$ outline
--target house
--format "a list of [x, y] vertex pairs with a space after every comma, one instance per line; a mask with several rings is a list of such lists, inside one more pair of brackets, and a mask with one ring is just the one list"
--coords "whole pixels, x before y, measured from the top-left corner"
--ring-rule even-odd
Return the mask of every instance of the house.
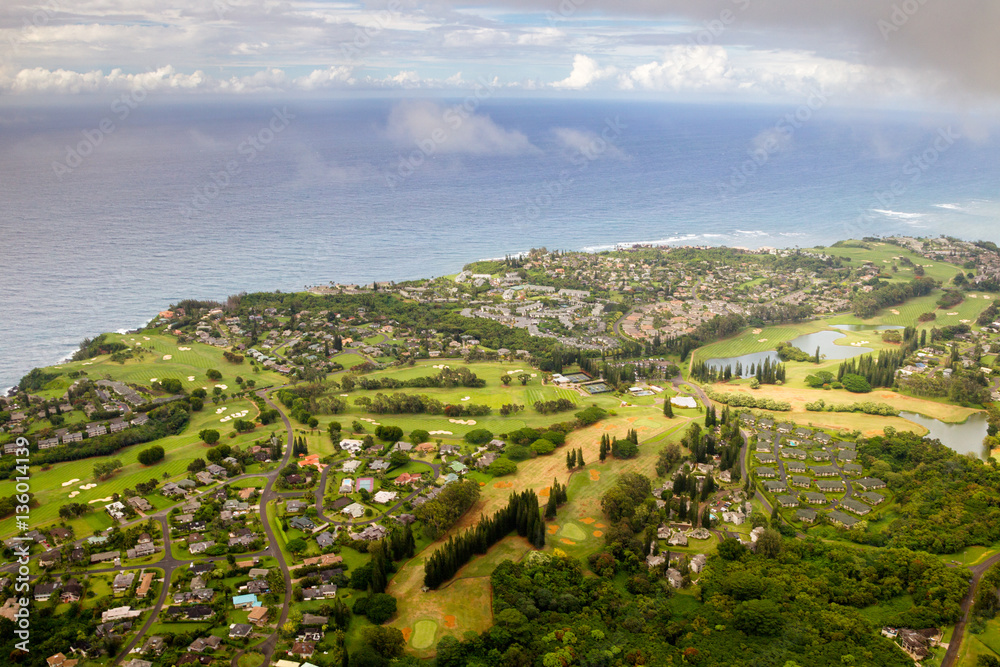
[[144, 498], [137, 496], [130, 498], [125, 501], [136, 510], [142, 512], [146, 512], [152, 510], [153, 506]]
[[186, 618], [189, 620], [203, 620], [211, 618], [214, 614], [213, 609], [207, 605], [199, 604], [188, 607], [185, 611]]
[[349, 478], [344, 478], [341, 482], [338, 492], [341, 494], [349, 494], [353, 492], [354, 484], [353, 479]]
[[782, 495], [777, 497], [777, 502], [783, 507], [789, 508], [790, 507], [794, 507], [798, 505], [798, 499], [792, 496], [788, 495]]
[[126, 550], [126, 558], [131, 559], [142, 558], [153, 554], [156, 550], [153, 544], [149, 543], [145, 544], [139, 544], [134, 548]]
[[208, 540], [210, 541], [203, 541], [194, 543], [190, 545], [188, 549], [190, 554], [194, 555], [203, 553], [210, 548], [216, 545], [214, 541]]
[[364, 445], [363, 441], [351, 439], [344, 439], [340, 441], [340, 446], [341, 450], [349, 452], [353, 454], [360, 452]]
[[454, 473], [459, 474], [463, 474], [468, 471], [468, 467], [464, 464], [459, 461], [452, 461], [448, 466]]
[[813, 431], [807, 428], [803, 427], [799, 427], [793, 430], [793, 435], [799, 438], [808, 438], [814, 436]]
[[835, 477], [839, 476], [839, 469], [835, 466], [819, 466], [812, 468], [812, 474], [817, 477]]
[[333, 546], [335, 543], [335, 538], [329, 531], [325, 531], [319, 534], [316, 538], [316, 542], [320, 548], [325, 548]]
[[226, 468], [217, 464], [211, 464], [206, 467], [206, 471], [215, 477], [220, 477], [224, 479], [228, 476], [228, 472]]
[[336, 585], [328, 584], [306, 588], [303, 589], [303, 599], [307, 601], [318, 599], [330, 599], [336, 597], [338, 588]]
[[413, 450], [413, 444], [402, 441], [398, 441], [393, 447], [392, 451], [397, 452], [409, 452]]
[[819, 490], [825, 493], [832, 493], [842, 491], [844, 490], [844, 485], [843, 481], [839, 479], [836, 480], [822, 479], [816, 481], [816, 484]]
[[864, 491], [871, 491], [887, 487], [885, 482], [877, 478], [868, 478], [863, 478], [856, 481], [856, 484]]
[[304, 511], [308, 507], [308, 503], [298, 500], [288, 500], [285, 505], [286, 513], [299, 513]]
[[232, 602], [235, 609], [250, 609], [259, 605], [259, 604], [256, 594], [245, 594], [232, 597]]
[[121, 573], [115, 576], [112, 587], [113, 592], [117, 594], [126, 592], [131, 589], [133, 583], [136, 575], [133, 573]]
[[885, 499], [883, 495], [873, 492], [866, 492], [859, 494], [860, 498], [873, 505], [877, 505], [882, 503]]
[[304, 626], [318, 626], [327, 625], [329, 620], [326, 616], [315, 615], [308, 613], [303, 613], [302, 624]]
[[352, 474], [358, 471], [363, 465], [365, 461], [355, 459], [344, 462], [340, 470], [345, 473]]
[[760, 467], [756, 469], [756, 473], [759, 477], [769, 479], [777, 477], [777, 473], [775, 469], [768, 467]]
[[796, 519], [804, 523], [814, 523], [817, 517], [817, 512], [814, 510], [804, 508], [797, 510], [796, 515]]
[[75, 579], [69, 579], [64, 585], [60, 597], [61, 602], [68, 603], [74, 602], [80, 600], [83, 595], [83, 586]]
[[143, 645], [141, 652], [145, 655], [149, 655], [150, 654], [158, 656], [164, 651], [166, 647], [164, 639], [162, 636], [150, 636]]
[[781, 453], [783, 457], [795, 459], [803, 461], [807, 458], [807, 453], [802, 450], [794, 448], [787, 448], [783, 449]]
[[785, 468], [787, 472], [794, 473], [804, 473], [807, 471], [807, 467], [805, 463], [801, 461], [797, 460], [793, 460], [785, 463]]
[[200, 484], [205, 485], [212, 484], [215, 480], [213, 476], [205, 470], [195, 473], [195, 478]]
[[266, 624], [268, 616], [268, 607], [260, 606], [252, 609], [248, 615], [248, 619], [251, 624], [259, 626]]
[[268, 582], [264, 579], [251, 580], [246, 585], [246, 590], [248, 593], [259, 594], [264, 594], [270, 591]]
[[92, 554], [90, 560], [91, 564], [99, 563], [116, 560], [120, 558], [120, 551], [111, 551], [109, 552], [104, 552]]
[[791, 433], [794, 428], [794, 424], [790, 423], [779, 423], [776, 430], [781, 434], [786, 434]]
[[42, 554], [39, 558], [39, 565], [44, 568], [52, 567], [53, 566], [61, 561], [61, 552], [57, 549], [52, 549]]
[[777, 459], [776, 458], [773, 453], [767, 452], [757, 453], [755, 455], [758, 460], [762, 463], [775, 463]]
[[142, 598], [147, 595], [154, 579], [154, 575], [152, 572], [148, 572], [143, 575], [136, 593], [137, 598]]
[[70, 529], [59, 526], [54, 528], [49, 531], [52, 539], [59, 542], [63, 542], [72, 537], [73, 533]]
[[47, 667], [75, 667], [79, 661], [75, 659], [69, 659], [61, 652], [46, 658]]
[[210, 635], [207, 637], [196, 639], [188, 648], [189, 651], [197, 653], [204, 653], [216, 650], [221, 644], [222, 640], [219, 636]]
[[677, 531], [670, 535], [667, 541], [669, 546], [679, 546], [686, 547], [688, 544], [688, 539], [686, 535], [679, 531]]
[[60, 588], [60, 583], [56, 582], [46, 584], [39, 584], [34, 587], [34, 600], [37, 602], [41, 602], [48, 601], [53, 594]]
[[377, 524], [369, 524], [359, 533], [352, 533], [351, 535], [352, 539], [357, 539], [369, 541], [379, 540], [385, 537], [388, 531], [385, 527]]
[[679, 571], [674, 568], [668, 568], [665, 573], [665, 577], [671, 585], [673, 587], [679, 589], [683, 583], [683, 578]]
[[487, 452], [477, 459], [475, 464], [477, 468], [483, 469], [488, 467], [490, 465], [499, 457], [497, 453], [493, 452]]
[[812, 504], [824, 504], [828, 501], [825, 495], [818, 493], [804, 493], [804, 497], [807, 503]]
[[702, 571], [707, 563], [707, 558], [705, 554], [699, 553], [692, 558], [689, 563], [689, 567], [691, 572], [698, 573]]
[[858, 519], [853, 518], [848, 515], [835, 510], [829, 513], [828, 517], [833, 524], [848, 528], [849, 528], [858, 523]]
[[394, 491], [387, 491], [383, 490], [376, 493], [373, 497], [373, 501], [378, 504], [386, 504], [395, 500], [398, 494]]
[[166, 484], [160, 489], [160, 493], [164, 496], [169, 498], [171, 497], [182, 496], [186, 495], [186, 490], [182, 488], [175, 483], [171, 482]]
[[409, 485], [418, 482], [422, 480], [422, 475], [419, 474], [403, 473], [396, 477], [393, 481], [398, 485]]
[[229, 626], [229, 637], [232, 639], [240, 639], [248, 637], [251, 633], [253, 629], [252, 625], [236, 623]]
[[124, 667], [153, 667], [153, 663], [147, 660], [139, 659], [132, 659], [120, 664]]
[[793, 486], [804, 488], [808, 488], [811, 486], [812, 482], [811, 478], [797, 475], [790, 476], [790, 481]]
[[773, 493], [786, 491], [786, 487], [785, 483], [779, 480], [765, 480], [763, 484], [766, 490]]
[[287, 523], [292, 527], [303, 531], [304, 532], [312, 532], [316, 527], [316, 525], [310, 518], [302, 516], [295, 516]]
[[810, 456], [813, 460], [818, 461], [830, 461], [831, 457], [830, 453], [823, 450], [814, 450], [810, 452]]
[[295, 642], [289, 652], [291, 654], [299, 657], [306, 658], [311, 657], [315, 651], [315, 643], [311, 642]]
[[840, 502], [840, 506], [860, 516], [864, 516], [872, 511], [872, 508], [866, 504], [853, 499], [854, 498], [847, 498]]
[[362, 505], [358, 503], [352, 503], [342, 509], [340, 513], [351, 516], [356, 519], [363, 516], [366, 508]]
[[388, 461], [380, 459], [376, 459], [369, 464], [369, 468], [373, 471], [377, 472], [382, 471], [388, 470], [390, 464]]

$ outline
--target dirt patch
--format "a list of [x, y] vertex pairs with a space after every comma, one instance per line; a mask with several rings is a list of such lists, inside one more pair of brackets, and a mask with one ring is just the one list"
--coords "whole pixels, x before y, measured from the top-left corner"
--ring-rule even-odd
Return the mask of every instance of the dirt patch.
[[455, 615], [446, 615], [444, 618], [444, 626], [449, 629], [457, 627], [457, 621]]
[[549, 524], [547, 527], [547, 532], [554, 535], [558, 532], [560, 527], [556, 524]]
[[595, 519], [591, 517], [586, 517], [579, 520], [581, 521], [581, 522], [588, 525], [594, 523]]
[[593, 530], [593, 536], [597, 538], [602, 537], [603, 535], [603, 531], [599, 530], [595, 530], [594, 532]]
[[602, 523], [597, 523], [593, 525], [597, 528], [602, 529], [606, 527], [606, 525]]
[[604, 431], [612, 431], [616, 429], [617, 428], [613, 425], [607, 425], [604, 427]]
[[590, 475], [591, 480], [596, 481], [600, 479], [600, 475], [601, 475], [600, 471], [595, 469], [590, 469], [589, 473]]
[[479, 482], [479, 484], [481, 487], [486, 485], [486, 483], [484, 482]]
[[575, 544], [577, 543], [573, 541], [566, 538], [561, 538], [560, 541], [561, 543], [573, 546], [577, 545]]
[[500, 489], [509, 488], [513, 487], [513, 483], [508, 481], [501, 481], [494, 483], [494, 488]]
[[412, 634], [412, 628], [407, 627], [400, 629], [405, 643], [409, 643], [410, 638]]
[[538, 496], [547, 498], [550, 494], [550, 487], [545, 487], [538, 492]]

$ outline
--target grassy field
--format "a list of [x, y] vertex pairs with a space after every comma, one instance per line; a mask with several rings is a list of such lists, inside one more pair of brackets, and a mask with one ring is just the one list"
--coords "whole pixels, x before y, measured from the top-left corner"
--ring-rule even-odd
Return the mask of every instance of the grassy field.
[[[557, 548], [574, 557], [584, 557], [603, 547], [600, 498], [622, 472], [637, 471], [654, 478], [656, 454], [662, 444], [680, 436], [690, 419], [681, 416], [666, 421], [658, 407], [636, 407], [588, 428], [570, 433], [566, 447], [582, 448], [588, 465], [571, 473], [566, 469], [564, 449], [557, 449], [553, 455], [521, 463], [517, 474], [496, 479], [482, 486], [480, 500], [450, 532], [463, 531], [478, 522], [480, 516], [492, 514], [505, 504], [510, 494], [527, 488], [546, 495], [553, 479], [568, 485], [569, 501], [560, 509], [556, 520], [549, 525], [547, 551]], [[424, 560], [445, 541], [436, 542], [399, 568], [387, 589], [399, 600], [397, 617], [390, 623], [409, 637], [408, 647], [420, 658], [434, 654], [431, 647], [445, 635], [462, 636], [465, 631], [484, 631], [491, 623], [489, 574], [503, 560], [519, 560], [532, 549], [521, 537], [509, 536], [496, 545], [487, 554], [473, 559], [453, 579], [438, 590], [421, 592]], [[640, 445], [640, 455], [632, 460], [599, 462], [598, 449], [601, 434], [623, 437], [630, 428], [636, 429], [642, 442], [654, 439], [657, 444]], [[423, 645], [432, 631], [434, 635], [432, 644]]]
[[[210, 389], [217, 384], [225, 384], [227, 393], [239, 390], [234, 378], [241, 376], [246, 379], [254, 379], [258, 387], [275, 384], [284, 384], [285, 380], [280, 374], [266, 370], [254, 372], [248, 362], [233, 364], [223, 359], [223, 349], [198, 343], [179, 344], [174, 336], [166, 334], [143, 333], [139, 334], [107, 334], [110, 342], [121, 342], [134, 348], [138, 345], [142, 346], [143, 353], [140, 358], [127, 360], [123, 363], [112, 362], [109, 355], [104, 355], [80, 362], [67, 362], [49, 368], [67, 374], [71, 371], [85, 371], [88, 377], [95, 380], [105, 378], [147, 386], [155, 379], [171, 378], [180, 380], [185, 389], [190, 390], [200, 387]], [[48, 398], [61, 397], [74, 380], [64, 374], [47, 385], [39, 394]], [[216, 381], [209, 381], [205, 374], [209, 368], [219, 370], [223, 378]]]
[[[186, 477], [188, 464], [196, 458], [203, 458], [208, 448], [196, 434], [201, 430], [208, 427], [218, 430], [222, 436], [221, 443], [245, 446], [280, 428], [274, 424], [265, 431], [263, 426], [248, 434], [235, 434], [231, 422], [219, 422], [225, 414], [248, 410], [248, 419], [257, 414], [256, 405], [248, 400], [236, 400], [225, 403], [225, 411], [218, 413], [216, 407], [210, 404], [198, 413], [193, 413], [191, 421], [182, 434], [161, 439], [155, 443], [164, 447], [167, 456], [163, 461], [148, 467], [137, 462], [138, 453], [154, 443], [147, 443], [130, 446], [119, 451], [113, 457], [121, 460], [124, 466], [121, 472], [108, 480], [97, 483], [93, 477], [93, 466], [97, 459], [91, 458], [54, 464], [45, 470], [37, 466], [30, 469], [31, 489], [40, 505], [33, 508], [28, 521], [31, 527], [46, 526], [59, 521], [58, 508], [69, 502], [93, 503], [95, 511], [68, 523], [76, 532], [78, 538], [111, 526], [111, 520], [103, 511], [104, 499], [127, 488], [134, 488], [135, 484], [157, 478], [162, 482]], [[0, 538], [16, 534], [13, 516], [0, 521]], [[14, 493], [14, 481], [1, 481], [0, 496], [6, 497]], [[93, 489], [80, 489], [80, 485], [97, 484]], [[162, 499], [154, 494], [155, 505]], [[69, 498], [72, 492], [79, 492], [75, 497]]]

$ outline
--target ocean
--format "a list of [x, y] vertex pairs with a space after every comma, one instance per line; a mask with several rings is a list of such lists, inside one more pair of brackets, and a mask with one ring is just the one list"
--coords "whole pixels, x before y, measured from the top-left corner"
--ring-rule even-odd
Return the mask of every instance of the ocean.
[[408, 279], [457, 273], [466, 262], [539, 248], [596, 251], [630, 243], [803, 247], [871, 234], [949, 235], [1000, 242], [1000, 143], [991, 127], [937, 114], [842, 110], [808, 99], [799, 105], [742, 107], [644, 102], [501, 99], [488, 92], [461, 99], [406, 101], [395, 99], [309, 100], [211, 99], [131, 94], [118, 99], [33, 106], [8, 99], [0, 102], [0, 388], [12, 385], [29, 369], [64, 359], [85, 336], [142, 325], [158, 311], [183, 298], [221, 298], [243, 291], [300, 289], [307, 285]]

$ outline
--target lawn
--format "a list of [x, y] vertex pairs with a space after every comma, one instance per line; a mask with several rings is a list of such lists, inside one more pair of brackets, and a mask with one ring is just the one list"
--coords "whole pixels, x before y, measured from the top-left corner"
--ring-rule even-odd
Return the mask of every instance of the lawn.
[[[284, 384], [285, 380], [280, 374], [266, 370], [253, 371], [248, 362], [234, 365], [223, 358], [224, 349], [193, 342], [179, 344], [174, 336], [160, 333], [143, 332], [135, 334], [108, 334], [108, 342], [121, 342], [133, 348], [140, 344], [145, 352], [139, 359], [128, 360], [123, 363], [112, 362], [109, 355], [103, 355], [81, 362], [66, 362], [46, 369], [67, 373], [71, 371], [85, 371], [88, 377], [95, 379], [109, 377], [114, 380], [148, 386], [153, 379], [171, 378], [180, 380], [187, 391], [202, 386], [209, 390], [217, 384], [227, 385], [226, 393], [239, 390], [234, 378], [241, 376], [246, 379], [253, 379], [258, 387]], [[48, 384], [39, 394], [48, 398], [61, 397], [74, 380], [63, 374]], [[209, 368], [219, 370], [223, 378], [212, 382], [204, 376]]]

